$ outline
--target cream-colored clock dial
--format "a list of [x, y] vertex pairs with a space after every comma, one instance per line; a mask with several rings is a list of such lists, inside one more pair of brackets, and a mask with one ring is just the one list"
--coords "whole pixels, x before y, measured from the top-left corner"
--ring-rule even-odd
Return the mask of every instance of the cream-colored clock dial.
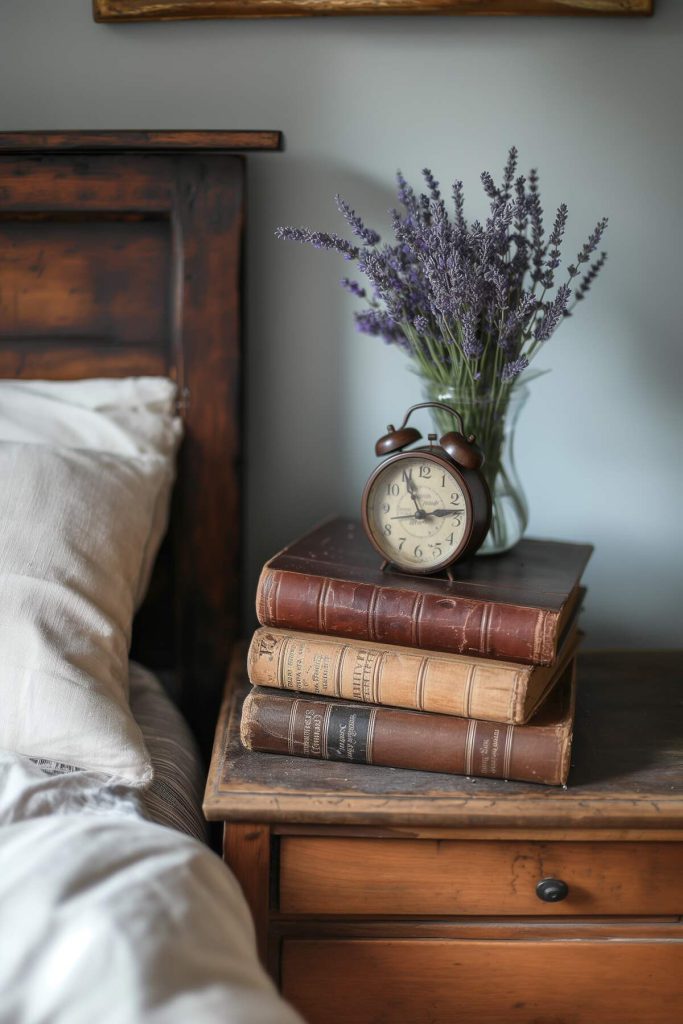
[[400, 567], [426, 572], [446, 564], [460, 546], [469, 527], [468, 508], [460, 479], [440, 463], [416, 454], [390, 463], [375, 478], [367, 497], [367, 518], [374, 539], [388, 560]]

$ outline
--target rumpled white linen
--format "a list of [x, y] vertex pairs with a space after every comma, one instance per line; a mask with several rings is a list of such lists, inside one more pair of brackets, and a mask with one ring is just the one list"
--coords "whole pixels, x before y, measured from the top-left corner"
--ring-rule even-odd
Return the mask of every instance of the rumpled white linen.
[[283, 1001], [257, 961], [251, 917], [236, 880], [218, 857], [196, 840], [142, 819], [137, 796], [130, 789], [113, 787], [103, 776], [88, 771], [49, 777], [26, 758], [0, 750], [0, 1024], [220, 1024], [302, 1024], [301, 1018]]

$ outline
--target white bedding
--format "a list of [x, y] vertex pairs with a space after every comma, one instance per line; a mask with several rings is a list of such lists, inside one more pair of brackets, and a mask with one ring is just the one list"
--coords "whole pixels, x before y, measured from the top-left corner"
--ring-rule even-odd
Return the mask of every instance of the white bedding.
[[233, 876], [212, 852], [192, 838], [143, 819], [136, 795], [129, 789], [113, 787], [89, 771], [50, 777], [24, 757], [0, 751], [0, 1024], [301, 1024], [301, 1019], [280, 998], [256, 959], [253, 927], [245, 901]]

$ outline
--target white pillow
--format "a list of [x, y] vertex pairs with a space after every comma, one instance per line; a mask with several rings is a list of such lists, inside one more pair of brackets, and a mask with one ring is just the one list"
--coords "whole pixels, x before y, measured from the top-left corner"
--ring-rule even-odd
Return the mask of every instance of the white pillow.
[[135, 600], [136, 610], [141, 603], [148, 586], [155, 558], [167, 527], [171, 492], [174, 479], [176, 451], [182, 435], [182, 422], [175, 414], [176, 386], [170, 379], [159, 377], [134, 377], [130, 378], [98, 378], [70, 381], [20, 380], [0, 380], [0, 440], [47, 444], [108, 452], [124, 456], [151, 454], [160, 456], [164, 461], [163, 475]]
[[167, 459], [155, 453], [124, 457], [106, 452], [0, 441], [0, 747], [30, 756], [46, 758], [110, 774], [136, 786], [149, 782], [153, 774], [140, 730], [127, 707], [128, 655], [133, 617], [160, 494], [167, 480]]
[[[185, 833], [205, 842], [207, 838], [206, 825], [202, 810], [205, 777], [197, 744], [184, 718], [156, 675], [132, 660], [129, 664], [129, 694], [131, 711], [141, 731], [153, 768], [153, 779], [150, 785], [138, 794], [142, 811], [151, 821]], [[76, 774], [93, 778], [70, 765], [41, 757], [31, 759], [43, 772], [51, 776]], [[59, 808], [66, 813], [70, 805], [63, 792]], [[3, 795], [0, 787], [0, 802]]]

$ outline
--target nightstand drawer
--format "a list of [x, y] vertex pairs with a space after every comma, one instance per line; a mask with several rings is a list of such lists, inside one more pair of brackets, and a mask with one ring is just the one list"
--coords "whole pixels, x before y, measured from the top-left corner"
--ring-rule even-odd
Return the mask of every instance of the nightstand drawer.
[[[325, 915], [413, 915], [422, 917], [448, 915], [683, 915], [683, 844], [671, 842], [454, 841], [345, 838], [282, 837], [280, 858], [279, 901], [281, 913]], [[537, 884], [548, 877], [564, 882], [569, 892], [560, 902], [546, 902], [536, 894]], [[546, 886], [546, 896], [553, 896], [553, 885]]]
[[337, 1019], [360, 1024], [453, 1024], [454, 1020], [466, 1024], [527, 1024], [531, 1021], [560, 1021], [575, 1024], [625, 1024], [629, 1021], [668, 1024], [679, 1018], [682, 943], [621, 939], [616, 936], [606, 941], [559, 941], [357, 940], [286, 940], [283, 945], [282, 990], [310, 1024], [324, 1024]]

